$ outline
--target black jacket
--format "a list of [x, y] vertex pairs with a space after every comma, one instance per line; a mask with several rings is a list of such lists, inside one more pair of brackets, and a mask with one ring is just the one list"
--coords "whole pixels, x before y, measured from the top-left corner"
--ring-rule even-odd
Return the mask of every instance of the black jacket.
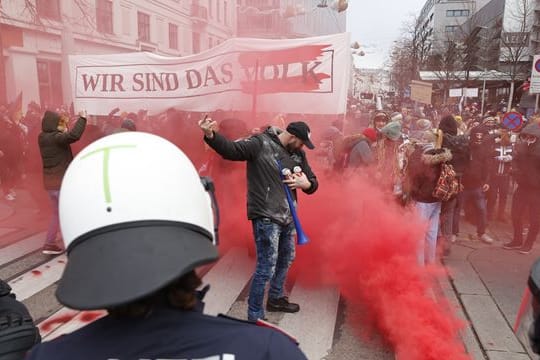
[[205, 315], [197, 311], [183, 311], [167, 307], [155, 308], [146, 317], [129, 319], [106, 316], [76, 331], [41, 344], [33, 348], [28, 360], [99, 360], [114, 359], [123, 360], [146, 359], [183, 359], [187, 360], [204, 359], [267, 360], [306, 360], [305, 356], [293, 341], [278, 331], [246, 322]]
[[[311, 183], [311, 187], [303, 192], [310, 194], [314, 193], [318, 187], [317, 179], [309, 165], [304, 151], [300, 150], [290, 154], [278, 139], [278, 130], [274, 128], [268, 128], [264, 133], [239, 141], [231, 141], [216, 132], [212, 139], [204, 138], [206, 143], [210, 146], [225, 159], [237, 161], [247, 161], [247, 180], [248, 184], [247, 203], [247, 215], [250, 220], [262, 217], [268, 218], [281, 225], [286, 225], [293, 221], [287, 201], [278, 163], [284, 168], [293, 169], [296, 165], [300, 166]], [[295, 191], [292, 196], [296, 196]]]
[[57, 129], [59, 124], [60, 116], [56, 112], [46, 111], [42, 121], [42, 131], [39, 135], [38, 142], [42, 159], [44, 188], [48, 190], [59, 190], [63, 176], [73, 158], [70, 144], [79, 140], [83, 133], [87, 122], [85, 118], [79, 118], [76, 122], [72, 129], [66, 132], [62, 132]]
[[469, 165], [470, 157], [469, 141], [466, 135], [453, 135], [445, 133], [444, 132], [443, 137], [442, 147], [450, 150], [452, 154], [452, 159], [450, 163], [453, 167], [457, 175], [461, 176]]
[[462, 184], [465, 190], [480, 188], [489, 182], [489, 171], [491, 152], [493, 145], [493, 140], [490, 136], [485, 127], [479, 126], [472, 129], [469, 142], [470, 154], [470, 159], [464, 171], [462, 179]]
[[24, 359], [27, 351], [34, 345], [40, 342], [41, 339], [38, 328], [36, 327], [28, 310], [24, 304], [16, 299], [15, 294], [11, 293], [11, 287], [5, 282], [0, 279], [0, 359]]
[[451, 152], [447, 149], [435, 149], [424, 152], [422, 147], [417, 147], [410, 156], [407, 171], [411, 198], [415, 201], [425, 203], [431, 203], [440, 202], [440, 200], [432, 196], [438, 181], [441, 171], [441, 163], [448, 162], [453, 158]]
[[533, 190], [540, 190], [540, 124], [530, 124], [522, 130], [521, 134], [528, 134], [536, 137], [537, 139], [535, 143], [528, 145], [520, 141], [515, 147], [516, 153], [513, 162], [513, 176], [520, 187], [522, 187]]

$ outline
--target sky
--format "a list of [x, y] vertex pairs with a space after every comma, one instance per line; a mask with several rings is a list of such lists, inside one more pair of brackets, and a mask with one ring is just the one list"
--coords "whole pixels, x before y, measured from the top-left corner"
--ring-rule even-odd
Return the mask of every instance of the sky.
[[351, 33], [352, 42], [358, 41], [365, 53], [364, 57], [355, 56], [355, 63], [356, 67], [367, 68], [378, 68], [383, 67], [388, 57], [393, 41], [399, 38], [403, 23], [408, 20], [413, 16], [418, 14], [427, 0], [349, 0], [347, 12], [347, 31]]

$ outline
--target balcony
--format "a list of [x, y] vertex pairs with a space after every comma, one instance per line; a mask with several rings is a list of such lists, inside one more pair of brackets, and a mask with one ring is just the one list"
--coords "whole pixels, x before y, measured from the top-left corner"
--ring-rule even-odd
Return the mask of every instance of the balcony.
[[204, 6], [203, 6], [196, 4], [192, 4], [191, 7], [191, 17], [195, 25], [206, 25], [208, 22], [208, 9]]

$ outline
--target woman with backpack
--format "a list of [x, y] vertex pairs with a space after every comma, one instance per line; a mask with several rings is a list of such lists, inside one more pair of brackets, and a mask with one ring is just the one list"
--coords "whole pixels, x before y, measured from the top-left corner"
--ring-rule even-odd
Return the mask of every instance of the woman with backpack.
[[425, 235], [419, 245], [418, 249], [417, 258], [420, 265], [434, 264], [436, 258], [437, 238], [439, 223], [439, 217], [441, 209], [441, 198], [438, 192], [436, 191], [441, 174], [442, 164], [451, 160], [452, 156], [449, 150], [441, 147], [442, 137], [440, 132], [430, 130], [423, 133], [408, 160], [407, 174], [410, 198], [414, 201], [414, 205], [420, 217], [428, 223]]

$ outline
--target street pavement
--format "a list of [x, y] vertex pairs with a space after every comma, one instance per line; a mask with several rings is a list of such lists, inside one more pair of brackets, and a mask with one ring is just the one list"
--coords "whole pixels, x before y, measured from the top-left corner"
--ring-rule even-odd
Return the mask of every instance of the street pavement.
[[530, 349], [527, 338], [523, 336], [519, 338], [515, 336], [513, 329], [524, 292], [526, 288], [529, 271], [532, 264], [540, 255], [540, 248], [536, 245], [530, 254], [524, 255], [515, 250], [508, 250], [502, 249], [503, 243], [512, 240], [512, 228], [510, 224], [496, 221], [490, 223], [488, 232], [495, 239], [494, 243], [489, 245], [475, 240], [475, 227], [462, 220], [461, 232], [457, 242], [453, 244], [451, 254], [443, 260], [448, 272], [450, 283], [457, 299], [461, 305], [465, 317], [469, 322], [469, 329], [472, 334], [472, 349], [475, 341], [480, 347], [481, 353], [477, 353], [478, 359], [503, 360], [537, 359]]
[[[511, 225], [497, 222], [490, 225], [489, 233], [496, 239], [495, 244], [487, 245], [472, 239], [474, 228], [465, 222], [462, 227], [463, 232], [453, 246], [451, 254], [443, 260], [448, 276], [442, 278], [432, 292], [438, 300], [446, 300], [466, 325], [460, 335], [472, 359], [509, 360], [536, 359], [530, 352], [526, 338], [518, 338], [512, 330], [526, 283], [530, 265], [540, 254], [540, 249], [536, 247], [529, 256], [502, 249], [502, 243], [511, 239]], [[44, 239], [49, 214], [45, 211], [40, 212], [27, 191], [19, 189], [17, 200], [13, 202], [0, 201], [0, 278], [9, 282], [19, 297], [28, 307], [35, 320], [39, 323], [44, 339], [48, 340], [77, 328], [101, 316], [100, 312], [80, 313], [62, 307], [54, 297], [56, 285], [66, 260], [65, 255], [54, 257], [42, 255], [40, 249]], [[268, 313], [269, 321], [282, 327], [299, 339], [302, 347], [310, 359], [343, 360], [363, 359], [384, 360], [394, 360], [394, 353], [378, 339], [359, 338], [346, 320], [349, 308], [336, 289], [305, 289], [297, 284], [289, 284], [291, 300], [301, 301], [303, 311], [297, 314]], [[207, 312], [212, 314], [222, 312], [234, 317], [245, 318], [247, 306], [247, 291], [254, 261], [241, 249], [230, 249], [215, 266], [205, 270], [204, 281], [212, 285], [207, 302]], [[309, 308], [317, 313], [317, 317], [309, 316]], [[447, 306], [445, 301], [440, 301], [441, 306]]]

